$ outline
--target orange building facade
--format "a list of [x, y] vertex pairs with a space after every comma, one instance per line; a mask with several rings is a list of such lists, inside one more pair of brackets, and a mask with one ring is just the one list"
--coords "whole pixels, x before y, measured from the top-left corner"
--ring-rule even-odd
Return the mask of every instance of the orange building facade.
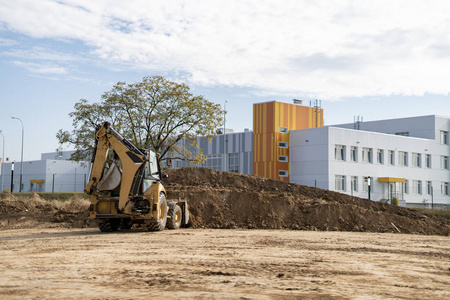
[[274, 101], [272, 102], [259, 103], [253, 105], [253, 174], [278, 180], [289, 181], [289, 131], [292, 130], [323, 127], [323, 109], [317, 107], [309, 107], [296, 104], [282, 103]]

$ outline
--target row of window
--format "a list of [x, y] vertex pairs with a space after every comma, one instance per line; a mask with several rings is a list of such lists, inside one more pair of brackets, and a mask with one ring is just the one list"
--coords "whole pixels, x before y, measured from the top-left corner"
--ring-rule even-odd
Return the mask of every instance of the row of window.
[[[343, 175], [335, 175], [335, 190], [344, 192], [348, 190], [347, 183], [347, 176]], [[423, 188], [423, 180], [412, 180], [412, 194], [416, 194], [420, 195], [424, 193]], [[350, 176], [350, 191], [357, 192], [359, 191], [359, 180], [357, 176]], [[449, 196], [449, 182], [441, 182], [441, 194]], [[425, 192], [426, 194], [431, 195], [434, 193], [432, 181], [426, 181]], [[361, 192], [368, 192], [368, 177], [362, 177], [362, 188]], [[409, 180], [405, 180], [407, 181], [403, 184], [403, 191], [406, 195], [410, 193]]]
[[[200, 166], [212, 169], [218, 171], [222, 171], [223, 169], [223, 162], [222, 157], [224, 156], [220, 154], [217, 154], [213, 155], [207, 155], [206, 161]], [[227, 171], [239, 173], [239, 153], [232, 153], [228, 154], [228, 160]]]
[[[388, 150], [387, 160], [388, 159], [387, 165], [393, 165], [406, 166], [410, 164], [408, 160], [409, 155], [408, 152], [402, 151], [398, 151], [397, 162], [396, 161], [395, 150]], [[361, 157], [360, 161], [364, 163], [373, 163], [374, 161], [373, 157], [374, 153], [374, 149], [372, 148], [363, 147], [361, 153]], [[335, 145], [335, 160], [342, 161], [346, 161], [346, 145]], [[412, 153], [412, 159], [411, 166], [421, 168], [423, 163], [422, 164], [422, 159], [423, 155], [420, 153]], [[358, 151], [358, 147], [352, 146], [350, 149], [350, 162], [359, 162]], [[377, 149], [376, 156], [376, 163], [381, 164], [385, 164], [385, 160], [384, 149]], [[441, 156], [440, 161], [440, 165], [442, 169], [449, 169], [449, 156]], [[432, 168], [432, 158], [431, 154], [425, 154], [425, 161], [424, 163], [426, 168]]]

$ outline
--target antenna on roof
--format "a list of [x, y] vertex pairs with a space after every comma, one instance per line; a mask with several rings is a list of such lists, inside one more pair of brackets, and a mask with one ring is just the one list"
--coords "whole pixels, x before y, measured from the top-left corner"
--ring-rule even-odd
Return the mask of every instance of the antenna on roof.
[[354, 129], [356, 130], [360, 130], [361, 123], [363, 122], [363, 117], [358, 115], [357, 118], [355, 115], [354, 118]]

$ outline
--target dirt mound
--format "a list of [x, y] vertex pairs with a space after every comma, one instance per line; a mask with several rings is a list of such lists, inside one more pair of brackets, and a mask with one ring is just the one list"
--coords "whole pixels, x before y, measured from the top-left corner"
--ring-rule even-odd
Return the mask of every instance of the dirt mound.
[[190, 206], [192, 227], [223, 228], [295, 229], [310, 230], [325, 230], [410, 233], [425, 234], [450, 235], [450, 221], [446, 219], [422, 214], [416, 210], [380, 203], [343, 194], [260, 177], [251, 175], [245, 175], [228, 172], [219, 172], [204, 168], [182, 168], [165, 171], [170, 176], [165, 180], [165, 185], [169, 199], [187, 199]]
[[74, 197], [64, 202], [56, 201], [48, 201], [41, 199], [36, 193], [29, 196], [19, 196], [3, 195], [0, 200], [0, 229], [11, 229], [26, 228], [47, 227], [76, 228], [81, 228], [90, 226], [89, 221], [89, 215], [88, 208], [90, 203], [86, 200]]
[[[450, 235], [450, 220], [434, 216], [425, 215], [418, 211], [350, 196], [343, 194], [250, 175], [245, 175], [228, 172], [219, 172], [204, 168], [184, 168], [167, 170], [168, 177], [165, 181], [165, 186], [168, 193], [168, 199], [187, 199], [190, 207], [190, 225], [195, 228], [231, 228], [319, 230], [416, 233], [421, 234]], [[93, 222], [89, 221], [88, 200], [74, 197], [66, 201], [45, 201], [36, 194], [19, 197], [4, 195], [0, 199], [0, 229], [17, 228], [52, 227], [80, 228], [95, 226]]]

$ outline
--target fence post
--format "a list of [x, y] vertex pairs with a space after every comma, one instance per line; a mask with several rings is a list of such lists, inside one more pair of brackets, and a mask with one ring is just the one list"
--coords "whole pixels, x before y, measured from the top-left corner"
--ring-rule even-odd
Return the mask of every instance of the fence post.
[[11, 167], [11, 195], [13, 192], [14, 184], [13, 180], [14, 172], [14, 162], [12, 162]]
[[52, 193], [54, 193], [54, 189], [55, 179], [55, 174], [53, 174], [52, 187]]

